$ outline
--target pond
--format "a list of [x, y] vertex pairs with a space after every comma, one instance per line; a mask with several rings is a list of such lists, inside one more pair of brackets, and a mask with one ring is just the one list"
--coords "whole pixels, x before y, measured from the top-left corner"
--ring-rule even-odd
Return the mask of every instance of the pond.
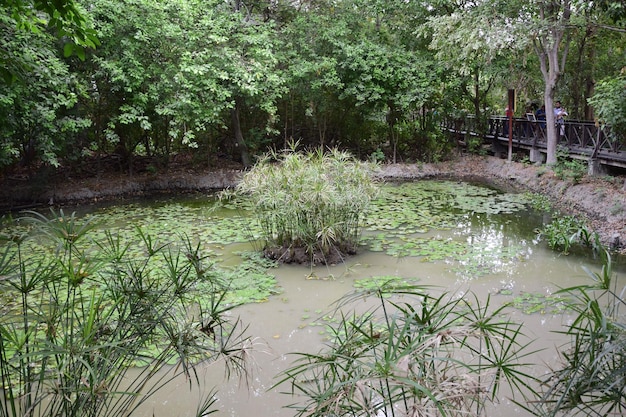
[[[583, 252], [566, 256], [549, 249], [535, 232], [551, 219], [549, 212], [533, 209], [533, 196], [502, 192], [482, 185], [451, 181], [429, 181], [385, 185], [382, 194], [372, 207], [364, 224], [361, 251], [340, 265], [324, 266], [266, 265], [251, 267], [247, 253], [258, 249], [259, 230], [250, 219], [250, 208], [244, 200], [219, 204], [211, 197], [172, 199], [76, 209], [80, 216], [95, 217], [104, 221], [92, 232], [95, 239], [102, 238], [107, 231], [131, 238], [137, 227], [163, 241], [180, 241], [181, 236], [187, 236], [224, 269], [235, 282], [229, 302], [243, 304], [232, 312], [249, 325], [248, 334], [254, 338], [255, 349], [252, 379], [246, 384], [234, 379], [225, 382], [219, 364], [212, 365], [203, 376], [207, 387], [218, 386], [216, 407], [220, 416], [260, 415], [285, 417], [294, 415], [294, 411], [283, 407], [298, 400], [280, 392], [289, 390], [286, 386], [271, 388], [277, 375], [290, 364], [292, 352], [317, 352], [328, 340], [327, 327], [338, 319], [330, 313], [336, 300], [353, 290], [375, 288], [383, 283], [411, 283], [432, 287], [432, 292], [447, 291], [457, 298], [473, 292], [481, 299], [491, 296], [493, 305], [511, 304], [506, 312], [513, 321], [524, 323], [524, 331], [528, 338], [535, 339], [534, 349], [546, 349], [532, 357], [534, 375], [541, 375], [558, 361], [556, 348], [565, 341], [555, 330], [560, 330], [572, 319], [560, 307], [553, 294], [557, 289], [590, 282], [584, 267], [599, 268], [591, 254]], [[180, 379], [143, 408], [144, 416], [194, 416], [196, 411], [197, 391], [190, 392], [186, 381]], [[503, 394], [498, 414], [504, 409], [515, 415], [526, 415]]]

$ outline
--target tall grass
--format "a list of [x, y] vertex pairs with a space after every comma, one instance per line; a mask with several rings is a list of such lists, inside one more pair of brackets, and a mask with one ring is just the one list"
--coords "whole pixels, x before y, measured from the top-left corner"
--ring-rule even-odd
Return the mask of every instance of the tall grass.
[[[564, 415], [597, 416], [626, 415], [626, 318], [624, 314], [626, 289], [619, 289], [613, 272], [611, 254], [604, 249], [600, 252], [604, 263], [599, 273], [587, 270], [594, 283], [560, 290], [574, 320], [563, 333], [570, 340], [560, 348], [561, 362], [539, 379], [526, 370], [537, 365], [531, 362], [532, 341], [527, 341], [522, 333], [522, 326], [505, 319], [505, 306], [492, 308], [490, 298], [479, 300], [475, 297], [452, 298], [448, 293], [433, 298], [424, 287], [381, 288], [372, 293], [359, 292], [343, 297], [338, 304], [338, 316], [329, 345], [319, 353], [295, 353], [297, 359], [279, 377], [276, 386], [287, 382], [298, 403], [292, 405], [298, 416], [386, 416], [484, 416], [494, 414], [489, 403], [496, 403], [503, 385], [517, 396], [512, 400], [530, 414], [543, 417]], [[369, 308], [364, 312], [356, 313], [356, 300]], [[342, 313], [347, 307], [353, 307], [352, 313]]]
[[[341, 315], [330, 345], [319, 354], [301, 353], [295, 364], [283, 373], [277, 384], [288, 382], [293, 390], [289, 393], [305, 399], [303, 404], [293, 405], [299, 416], [474, 416], [487, 415], [486, 404], [497, 400], [501, 385], [508, 384], [514, 391], [528, 391], [532, 377], [524, 373], [524, 358], [529, 353], [521, 331], [521, 326], [501, 318], [502, 308], [491, 309], [489, 298], [481, 303], [476, 297], [452, 298], [447, 294], [432, 298], [418, 286], [387, 290], [383, 288], [373, 294], [377, 301], [371, 309], [361, 314]], [[342, 309], [367, 295], [362, 292], [344, 297], [340, 303]]]
[[583, 285], [564, 289], [559, 292], [568, 296], [564, 299], [571, 299], [568, 305], [574, 315], [574, 320], [563, 333], [571, 340], [561, 348], [561, 363], [550, 372], [543, 382], [537, 401], [533, 402], [529, 410], [539, 416], [573, 415], [588, 416], [626, 415], [626, 323], [624, 294], [626, 289], [619, 290], [612, 267], [612, 259], [609, 251], [601, 250], [603, 265], [600, 273], [586, 270], [594, 282], [589, 285]]
[[334, 149], [325, 152], [321, 149], [304, 153], [296, 152], [294, 144], [291, 149], [267, 154], [246, 174], [238, 185], [237, 192], [251, 196], [255, 207], [255, 213], [262, 227], [266, 245], [266, 252], [277, 249], [279, 258], [298, 248], [304, 249], [310, 262], [326, 263], [329, 255], [355, 253], [358, 243], [361, 218], [378, 189], [372, 178], [376, 165], [355, 160], [347, 153]]
[[[0, 291], [8, 305], [3, 308], [0, 320], [0, 417], [33, 416], [93, 417], [130, 416], [153, 395], [174, 379], [183, 376], [188, 379], [190, 387], [200, 385], [197, 367], [225, 360], [228, 370], [245, 374], [245, 360], [249, 343], [238, 320], [229, 323], [226, 316], [231, 307], [220, 302], [227, 287], [211, 270], [211, 264], [189, 240], [182, 237], [179, 245], [161, 244], [139, 231], [138, 238], [143, 246], [143, 254], [131, 256], [128, 244], [110, 233], [102, 242], [88, 242], [88, 232], [94, 223], [58, 212], [51, 219], [36, 213], [30, 214], [31, 232], [17, 236], [7, 236], [0, 257]], [[198, 416], [207, 414], [213, 403], [213, 393], [206, 392], [198, 405]], [[48, 240], [47, 251], [31, 253], [28, 244], [29, 239]], [[208, 283], [214, 291], [199, 295], [198, 282]]]

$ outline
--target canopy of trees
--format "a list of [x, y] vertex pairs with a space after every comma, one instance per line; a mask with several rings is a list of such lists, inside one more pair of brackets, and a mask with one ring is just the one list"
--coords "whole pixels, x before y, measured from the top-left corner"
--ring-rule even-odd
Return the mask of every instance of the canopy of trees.
[[[573, 119], [594, 119], [614, 126], [615, 140], [623, 140], [626, 100], [624, 89], [626, 7], [620, 1], [536, 0], [440, 0], [429, 2], [378, 0], [247, 0], [11, 0], [0, 5], [0, 142], [0, 171], [7, 172], [17, 166], [48, 165], [80, 165], [93, 156], [116, 156], [120, 167], [130, 168], [134, 158], [148, 156], [164, 166], [177, 154], [191, 154], [198, 164], [212, 164], [219, 158], [232, 158], [247, 166], [268, 149], [296, 140], [308, 147], [331, 146], [349, 150], [361, 158], [413, 161], [441, 159], [451, 145], [438, 127], [442, 118], [473, 114], [480, 121], [493, 114], [504, 114], [507, 89], [516, 88], [518, 108], [561, 100]], [[555, 158], [556, 144], [553, 132], [549, 139]]]

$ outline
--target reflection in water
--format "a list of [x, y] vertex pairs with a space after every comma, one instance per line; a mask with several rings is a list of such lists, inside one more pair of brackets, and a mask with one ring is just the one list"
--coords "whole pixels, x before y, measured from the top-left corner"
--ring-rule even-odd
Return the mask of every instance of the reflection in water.
[[[479, 268], [488, 269], [487, 273], [500, 273], [510, 276], [514, 274], [518, 263], [527, 261], [533, 256], [533, 249], [538, 243], [535, 232], [530, 228], [540, 225], [540, 218], [525, 209], [522, 213], [497, 215], [481, 213], [466, 213], [461, 216], [453, 232], [454, 236], [459, 239], [464, 239], [468, 246], [473, 249], [473, 255], [471, 259], [461, 261], [461, 269], [469, 270], [474, 264]], [[469, 280], [474, 279], [470, 274], [465, 274], [464, 279]]]
[[[285, 291], [268, 302], [242, 306], [233, 314], [239, 314], [244, 322], [250, 323], [249, 333], [265, 344], [255, 355], [256, 366], [250, 386], [240, 386], [237, 380], [222, 382], [223, 373], [218, 369], [210, 369], [207, 375], [207, 386], [219, 386], [218, 398], [219, 416], [243, 416], [254, 415], [288, 417], [296, 414], [285, 406], [298, 400], [280, 392], [289, 392], [288, 386], [271, 389], [274, 379], [294, 358], [288, 352], [316, 352], [323, 348], [326, 336], [323, 325], [335, 322], [324, 318], [325, 314], [333, 308], [333, 302], [352, 289], [353, 282], [358, 278], [391, 275], [420, 278], [420, 284], [432, 286], [432, 291], [449, 290], [461, 296], [470, 290], [482, 297], [491, 294], [494, 307], [509, 302], [520, 292], [548, 294], [560, 286], [569, 286], [587, 282], [582, 269], [584, 259], [561, 257], [541, 247], [536, 247], [533, 256], [506, 270], [468, 282], [462, 280], [448, 269], [445, 263], [425, 263], [416, 258], [395, 259], [380, 253], [364, 253], [348, 260], [348, 265], [312, 268], [315, 275], [322, 278], [334, 276], [334, 280], [309, 280], [310, 268], [297, 266], [281, 266], [277, 271], [277, 279]], [[557, 364], [556, 348], [567, 341], [552, 331], [562, 329], [569, 321], [568, 315], [543, 313], [526, 314], [518, 309], [508, 309], [507, 314], [512, 321], [523, 322], [526, 338], [535, 340], [533, 347], [538, 350], [545, 349], [527, 360], [534, 364], [528, 371], [540, 377], [549, 366]], [[145, 415], [182, 416], [193, 415], [194, 403], [187, 395], [187, 387], [181, 383], [180, 387], [159, 397]], [[497, 416], [506, 413], [524, 416], [521, 410], [508, 399], [509, 394], [503, 393]], [[500, 291], [505, 280], [512, 294], [507, 296]]]
[[[512, 321], [524, 323], [524, 331], [536, 350], [544, 349], [528, 359], [534, 364], [529, 372], [539, 376], [558, 361], [555, 348], [567, 341], [554, 330], [561, 330], [570, 318], [562, 312], [541, 305], [556, 289], [589, 282], [583, 266], [595, 263], [590, 256], [562, 256], [548, 249], [536, 239], [534, 231], [546, 221], [545, 214], [528, 210], [520, 196], [499, 193], [490, 189], [456, 182], [422, 181], [418, 183], [390, 185], [367, 219], [363, 247], [359, 255], [347, 259], [345, 264], [331, 267], [281, 266], [273, 272], [282, 291], [265, 302], [244, 305], [234, 310], [249, 327], [248, 334], [254, 338], [257, 347], [252, 377], [248, 385], [237, 380], [223, 381], [224, 374], [217, 364], [205, 370], [205, 388], [217, 387], [218, 416], [294, 416], [294, 411], [284, 407], [299, 400], [280, 392], [289, 390], [287, 386], [272, 388], [276, 377], [293, 359], [289, 352], [315, 352], [323, 348], [327, 335], [324, 327], [336, 323], [336, 317], [329, 314], [335, 300], [354, 289], [355, 281], [378, 277], [398, 277], [431, 287], [431, 291], [448, 291], [461, 297], [471, 290], [482, 299], [491, 294], [493, 306], [510, 303], [515, 307], [505, 310]], [[227, 267], [242, 262], [236, 251], [249, 247], [246, 241], [257, 234], [255, 226], [246, 218], [241, 206], [211, 211], [212, 200], [187, 202], [161, 202], [155, 206], [135, 205], [103, 209], [99, 212], [112, 220], [102, 229], [125, 233], [134, 228], [136, 223], [165, 240], [174, 239], [183, 232], [198, 241]], [[144, 416], [194, 416], [199, 393], [189, 391], [187, 381], [181, 380], [157, 396], [143, 410]], [[509, 401], [505, 392], [496, 414], [526, 415]]]

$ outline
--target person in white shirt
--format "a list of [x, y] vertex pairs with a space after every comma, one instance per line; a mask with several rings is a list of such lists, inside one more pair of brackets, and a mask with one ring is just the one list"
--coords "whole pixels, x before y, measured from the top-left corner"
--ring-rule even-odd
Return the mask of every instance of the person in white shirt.
[[554, 109], [553, 108], [555, 120], [556, 125], [559, 130], [560, 137], [565, 135], [564, 117], [568, 116], [568, 114], [564, 108], [562, 106], [560, 101], [556, 101]]

